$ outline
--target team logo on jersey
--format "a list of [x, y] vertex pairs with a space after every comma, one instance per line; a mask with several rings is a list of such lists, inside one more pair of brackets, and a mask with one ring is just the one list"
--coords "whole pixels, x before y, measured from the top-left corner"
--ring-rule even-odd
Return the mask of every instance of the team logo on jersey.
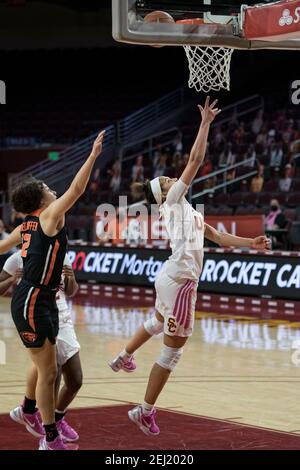
[[170, 317], [168, 319], [167, 327], [168, 325], [168, 330], [170, 333], [174, 333], [176, 330], [176, 322], [174, 318]]
[[33, 343], [37, 339], [37, 335], [36, 333], [28, 332], [21, 332], [20, 334], [23, 339], [27, 342], [29, 343]]

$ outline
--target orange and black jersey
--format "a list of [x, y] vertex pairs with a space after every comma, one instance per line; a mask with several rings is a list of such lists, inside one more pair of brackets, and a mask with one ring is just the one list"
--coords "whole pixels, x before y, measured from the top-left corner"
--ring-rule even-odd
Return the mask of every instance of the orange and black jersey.
[[61, 276], [67, 245], [67, 237], [65, 227], [56, 235], [52, 237], [47, 236], [43, 231], [40, 224], [39, 215], [39, 211], [27, 216], [21, 226], [22, 247], [23, 269], [23, 279], [28, 283], [37, 287], [41, 286], [47, 289], [57, 289], [61, 281]]

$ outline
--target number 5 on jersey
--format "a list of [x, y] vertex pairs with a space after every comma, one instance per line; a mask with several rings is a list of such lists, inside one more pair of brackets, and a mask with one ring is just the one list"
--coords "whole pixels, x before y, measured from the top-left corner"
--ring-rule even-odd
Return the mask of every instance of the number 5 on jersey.
[[31, 240], [31, 234], [27, 234], [27, 233], [23, 235], [22, 236], [22, 249], [21, 254], [22, 258], [26, 258], [27, 256], [27, 251], [29, 247]]

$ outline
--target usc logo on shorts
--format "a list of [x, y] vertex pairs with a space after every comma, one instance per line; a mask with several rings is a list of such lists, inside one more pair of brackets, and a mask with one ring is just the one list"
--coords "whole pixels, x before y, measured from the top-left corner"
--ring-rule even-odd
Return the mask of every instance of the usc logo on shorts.
[[175, 319], [171, 317], [168, 318], [168, 322], [167, 324], [168, 330], [170, 333], [174, 333], [176, 331], [176, 327], [177, 327]]

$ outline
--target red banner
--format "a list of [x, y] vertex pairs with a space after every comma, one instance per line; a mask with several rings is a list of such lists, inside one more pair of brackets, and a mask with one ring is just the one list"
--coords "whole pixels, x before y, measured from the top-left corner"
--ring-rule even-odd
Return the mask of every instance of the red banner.
[[[96, 240], [104, 242], [110, 242], [116, 245], [126, 243], [151, 244], [154, 246], [168, 241], [167, 234], [163, 220], [156, 217], [125, 217], [121, 220], [114, 219], [101, 221], [100, 217], [96, 217], [95, 224]], [[205, 217], [205, 222], [220, 231], [247, 238], [253, 238], [264, 233], [263, 219], [263, 215], [254, 215], [224, 216], [209, 216]]]
[[287, 0], [268, 5], [258, 5], [253, 7], [249, 7], [244, 10], [245, 15], [244, 28], [244, 34], [247, 39], [266, 40], [277, 41], [295, 38], [300, 38], [300, 0]]
[[241, 237], [252, 238], [256, 237], [260, 235], [264, 234], [264, 221], [262, 215], [241, 215], [239, 216], [209, 216], [205, 217], [205, 222], [220, 231], [230, 233]]

